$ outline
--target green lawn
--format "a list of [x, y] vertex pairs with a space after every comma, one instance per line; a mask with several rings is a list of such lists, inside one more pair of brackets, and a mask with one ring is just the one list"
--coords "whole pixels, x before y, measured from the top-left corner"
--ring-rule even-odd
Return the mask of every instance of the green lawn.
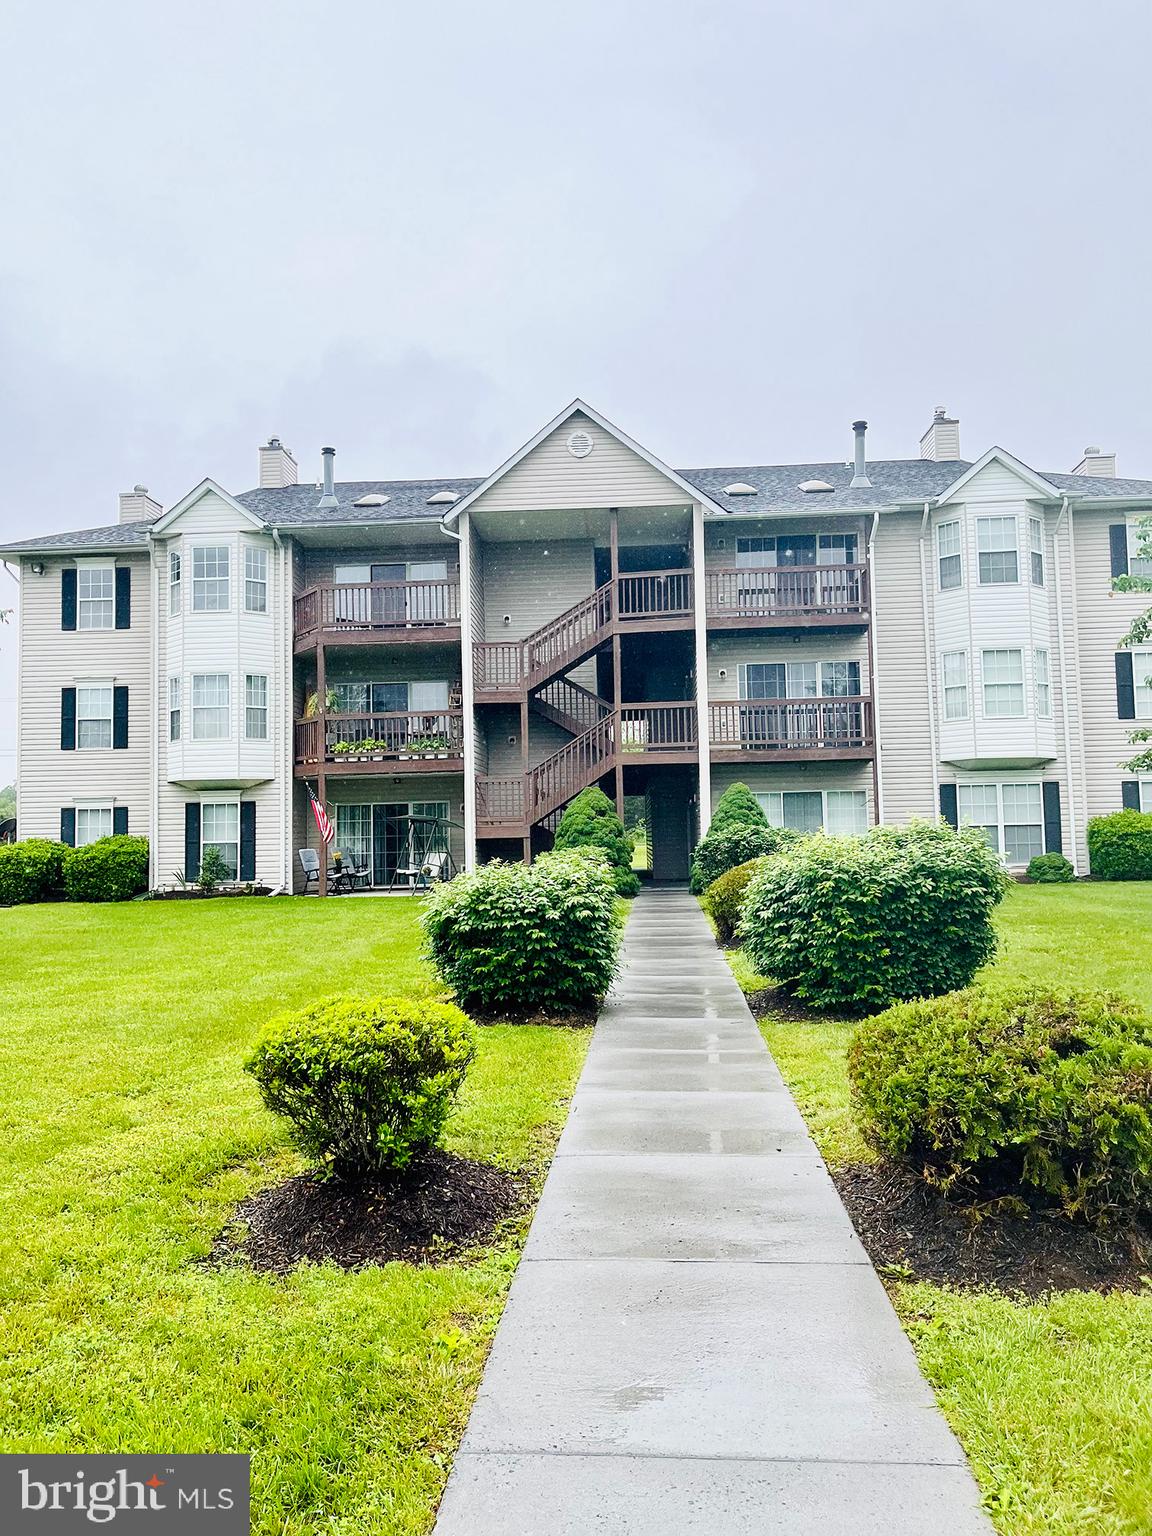
[[[894, 1297], [924, 1368], [974, 1467], [993, 1520], [1004, 1536], [1147, 1536], [1152, 1529], [1152, 1279], [1148, 1295], [1067, 1293], [1028, 1303], [989, 1293], [959, 1293], [921, 1282], [895, 1286]], [[1013, 886], [997, 917], [1001, 950], [980, 978], [993, 983], [1026, 979], [1058, 984], [1105, 987], [1137, 997], [1152, 1010], [1152, 972], [1142, 961], [1152, 930], [1152, 883]], [[844, 1062], [852, 1024], [763, 1021], [762, 1030], [828, 1161], [836, 1166], [869, 1155], [852, 1121]], [[746, 990], [765, 985], [735, 952], [733, 967]]]
[[[427, 1532], [514, 1267], [522, 1230], [472, 1261], [421, 1268], [396, 1263], [354, 1274], [313, 1266], [280, 1278], [204, 1265], [214, 1237], [240, 1198], [300, 1167], [240, 1064], [260, 1023], [271, 1013], [337, 990], [433, 996], [440, 990], [420, 958], [415, 902], [284, 899], [195, 903], [31, 907], [0, 912], [5, 973], [0, 1025], [0, 1130], [6, 1146], [6, 1177], [0, 1186], [0, 1445], [6, 1451], [252, 1451], [254, 1530], [267, 1536], [396, 1536]], [[517, 1167], [544, 1166], [582, 1061], [587, 1031], [499, 1026], [481, 1031], [479, 1054], [446, 1141], [451, 1150]]]

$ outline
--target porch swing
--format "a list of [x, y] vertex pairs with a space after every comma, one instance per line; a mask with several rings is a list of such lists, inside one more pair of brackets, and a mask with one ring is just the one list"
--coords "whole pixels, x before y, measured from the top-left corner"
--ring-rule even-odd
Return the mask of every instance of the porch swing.
[[388, 890], [415, 894], [437, 882], [451, 879], [458, 872], [450, 850], [450, 829], [461, 825], [444, 818], [409, 815], [395, 820], [401, 831], [401, 842]]

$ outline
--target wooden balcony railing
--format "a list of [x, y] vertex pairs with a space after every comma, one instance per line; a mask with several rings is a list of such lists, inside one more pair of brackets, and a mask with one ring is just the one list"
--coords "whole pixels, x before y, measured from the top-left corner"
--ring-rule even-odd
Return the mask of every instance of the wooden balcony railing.
[[697, 744], [697, 706], [690, 702], [622, 705], [620, 712], [620, 750], [626, 754], [687, 751], [695, 749]]
[[461, 709], [435, 712], [420, 711], [369, 713], [326, 714], [295, 722], [295, 759], [298, 764], [394, 761], [404, 759], [458, 759], [463, 753], [463, 720]]
[[652, 617], [689, 615], [692, 611], [692, 572], [688, 570], [671, 570], [620, 574], [618, 578], [618, 614], [622, 621]]
[[733, 701], [709, 705], [711, 747], [715, 749], [756, 753], [827, 752], [866, 748], [873, 746], [872, 700], [857, 697], [798, 700]]
[[869, 605], [868, 572], [865, 564], [751, 568], [711, 568], [706, 575], [707, 616], [717, 618], [734, 618], [743, 620], [813, 618], [842, 615], [850, 619], [867, 615]]
[[459, 584], [454, 580], [416, 580], [317, 585], [294, 598], [295, 637], [301, 638], [319, 631], [379, 631], [458, 626], [460, 621]]

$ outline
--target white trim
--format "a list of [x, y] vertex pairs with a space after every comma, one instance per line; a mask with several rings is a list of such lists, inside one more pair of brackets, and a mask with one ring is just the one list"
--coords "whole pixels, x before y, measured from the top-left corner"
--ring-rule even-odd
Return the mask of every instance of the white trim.
[[[693, 570], [695, 681], [698, 747], [698, 809], [699, 835], [701, 839], [706, 835], [711, 819], [711, 761], [710, 716], [708, 694], [708, 643], [703, 503], [694, 499], [692, 506], [692, 566]], [[615, 706], [619, 709], [621, 701], [617, 700]]]
[[518, 464], [552, 433], [577, 413], [584, 415], [675, 485], [694, 504], [709, 508], [715, 515], [728, 517], [729, 512], [688, 482], [581, 399], [577, 397], [467, 495], [463, 496], [441, 520], [445, 526], [456, 521], [460, 515]]
[[164, 533], [181, 517], [208, 494], [214, 494], [221, 498], [230, 509], [254, 528], [266, 534], [270, 531], [268, 525], [245, 507], [211, 478], [206, 478], [188, 493], [162, 516], [149, 526], [149, 537]]
[[461, 693], [463, 740], [463, 788], [464, 866], [466, 872], [473, 872], [477, 863], [476, 744], [477, 726], [475, 708], [474, 681], [472, 589], [473, 578], [470, 515], [465, 508], [458, 532], [461, 641]]
[[1059, 500], [1061, 493], [1021, 461], [1000, 447], [994, 446], [973, 464], [935, 500], [937, 509], [958, 498], [959, 494], [972, 479], [991, 463], [996, 462], [1020, 476], [1044, 499]]

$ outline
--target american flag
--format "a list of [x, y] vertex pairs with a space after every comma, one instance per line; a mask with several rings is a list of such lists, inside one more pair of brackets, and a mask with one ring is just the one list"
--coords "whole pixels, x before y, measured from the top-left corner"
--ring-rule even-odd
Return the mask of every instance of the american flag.
[[331, 844], [334, 840], [334, 829], [325, 808], [309, 785], [308, 792], [315, 821], [322, 840], [326, 846]]

